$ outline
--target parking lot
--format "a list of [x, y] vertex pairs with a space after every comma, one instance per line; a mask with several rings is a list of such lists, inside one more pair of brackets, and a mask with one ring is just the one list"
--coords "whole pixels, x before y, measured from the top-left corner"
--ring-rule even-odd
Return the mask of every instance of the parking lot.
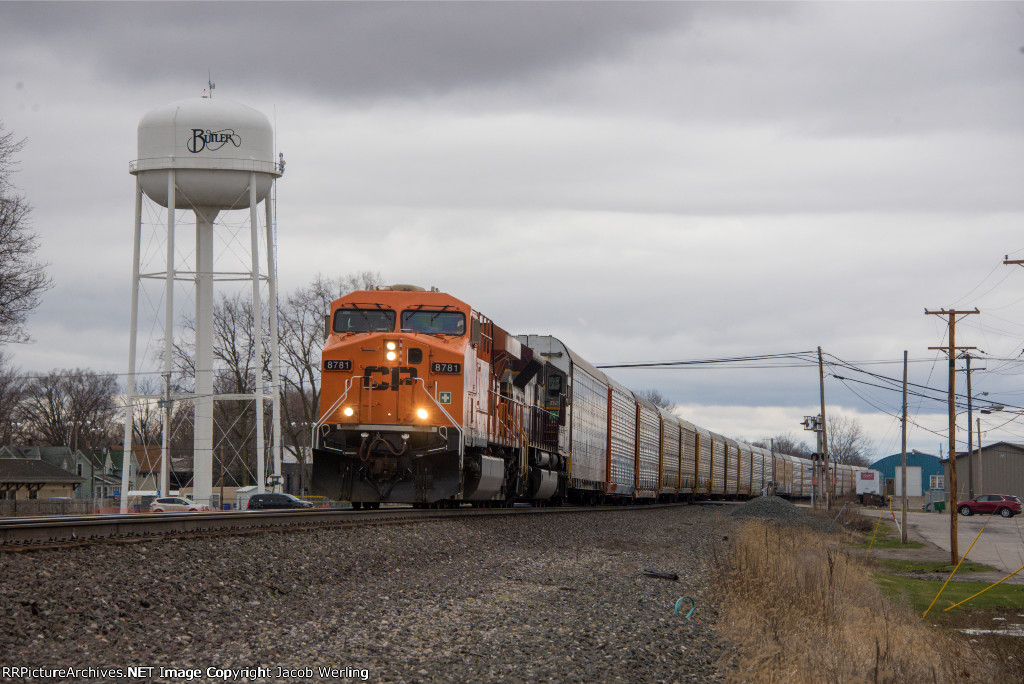
[[[977, 515], [969, 517], [958, 515], [958, 551], [961, 556], [965, 554], [980, 531], [985, 530], [971, 550], [967, 559], [1011, 573], [1024, 566], [1024, 515], [1006, 519], [996, 515]], [[916, 532], [923, 539], [949, 551], [950, 545], [950, 513], [929, 513], [917, 511], [908, 511], [907, 520], [911, 530]], [[895, 511], [896, 518], [900, 519], [900, 512]], [[1023, 571], [1017, 577], [1024, 575]]]

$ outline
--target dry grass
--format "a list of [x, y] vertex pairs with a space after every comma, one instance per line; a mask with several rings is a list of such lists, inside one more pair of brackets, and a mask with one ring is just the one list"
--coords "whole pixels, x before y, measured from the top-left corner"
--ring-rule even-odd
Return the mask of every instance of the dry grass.
[[737, 681], [780, 682], [938, 682], [996, 681], [1000, 677], [995, 665], [979, 657], [964, 639], [926, 624], [903, 607], [884, 598], [872, 582], [866, 566], [843, 551], [839, 541], [817, 533], [752, 521], [734, 535], [724, 557], [718, 558], [722, 578], [719, 599], [726, 636], [737, 647], [734, 664]]

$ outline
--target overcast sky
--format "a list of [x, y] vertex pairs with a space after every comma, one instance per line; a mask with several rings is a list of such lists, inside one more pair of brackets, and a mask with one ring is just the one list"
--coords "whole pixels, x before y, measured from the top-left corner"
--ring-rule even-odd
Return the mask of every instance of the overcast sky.
[[[460, 297], [513, 333], [554, 334], [594, 364], [703, 359], [817, 350], [883, 375], [900, 377], [900, 359], [910, 350], [912, 382], [946, 390], [946, 357], [927, 348], [945, 344], [946, 324], [923, 309], [980, 307], [957, 327], [956, 342], [1011, 360], [1024, 351], [1024, 268], [1001, 265], [1004, 254], [1024, 259], [1024, 128], [1024, 4], [1020, 3], [233, 3], [0, 3], [0, 122], [27, 141], [15, 181], [34, 206], [33, 222], [55, 285], [29, 323], [34, 342], [6, 350], [26, 372], [78, 366], [124, 374], [127, 370], [134, 186], [127, 163], [137, 157], [136, 127], [143, 114], [168, 102], [201, 95], [211, 72], [217, 98], [242, 102], [270, 116], [288, 167], [278, 186], [280, 289], [286, 293], [323, 276], [378, 270], [386, 281], [433, 285]], [[609, 374], [633, 389], [658, 388], [690, 420], [730, 436], [752, 439], [789, 431], [802, 440], [801, 417], [818, 412], [818, 367], [610, 370]], [[856, 372], [832, 370], [826, 380], [827, 410], [862, 420], [881, 456], [899, 451], [899, 394], [855, 382], [886, 383]], [[1019, 362], [975, 361], [974, 392], [1011, 406], [1024, 406]], [[912, 397], [910, 447], [937, 454], [947, 421], [943, 402]], [[1023, 418], [982, 416], [986, 439], [1024, 440]]]

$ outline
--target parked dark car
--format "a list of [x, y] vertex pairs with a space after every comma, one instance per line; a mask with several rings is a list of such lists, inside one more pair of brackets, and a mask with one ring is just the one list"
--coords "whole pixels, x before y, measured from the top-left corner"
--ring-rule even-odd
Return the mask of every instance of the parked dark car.
[[299, 499], [291, 494], [269, 493], [257, 494], [250, 497], [246, 509], [253, 510], [278, 509], [300, 509], [313, 508], [314, 504], [310, 502]]
[[978, 495], [973, 499], [961, 501], [957, 504], [957, 509], [961, 515], [969, 516], [976, 513], [981, 514], [992, 514], [997, 513], [1006, 519], [1021, 513], [1022, 509], [1021, 501], [1016, 496], [996, 494]]

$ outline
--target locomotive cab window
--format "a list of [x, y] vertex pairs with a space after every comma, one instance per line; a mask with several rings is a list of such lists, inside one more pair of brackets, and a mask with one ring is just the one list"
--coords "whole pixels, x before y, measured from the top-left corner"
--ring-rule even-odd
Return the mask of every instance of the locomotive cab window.
[[335, 311], [332, 329], [337, 333], [393, 332], [395, 324], [396, 314], [394, 310], [347, 308]]
[[461, 336], [465, 334], [465, 316], [462, 312], [454, 311], [408, 310], [402, 312], [401, 325], [402, 332], [410, 332], [443, 335]]

